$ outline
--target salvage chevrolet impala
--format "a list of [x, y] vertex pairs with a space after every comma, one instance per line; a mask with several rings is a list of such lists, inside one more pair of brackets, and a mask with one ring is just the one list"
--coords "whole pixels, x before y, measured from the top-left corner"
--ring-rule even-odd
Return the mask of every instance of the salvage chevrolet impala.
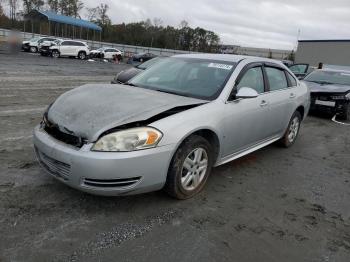
[[176, 55], [163, 60], [135, 77], [124, 85], [88, 84], [65, 93], [49, 106], [43, 117], [41, 124], [36, 127], [34, 133], [34, 145], [39, 162], [48, 173], [69, 186], [89, 193], [103, 195], [119, 195], [143, 193], [164, 188], [170, 195], [179, 199], [185, 199], [193, 196], [203, 188], [213, 167], [223, 164], [277, 141], [286, 147], [291, 146], [296, 140], [301, 123], [309, 109], [309, 92], [305, 84], [299, 82], [289, 69], [280, 62], [268, 59], [241, 56], [209, 54]]

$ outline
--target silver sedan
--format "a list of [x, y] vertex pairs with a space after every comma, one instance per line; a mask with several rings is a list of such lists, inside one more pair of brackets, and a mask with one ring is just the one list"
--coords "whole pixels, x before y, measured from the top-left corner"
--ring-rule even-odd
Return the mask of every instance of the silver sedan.
[[178, 199], [185, 199], [193, 196], [203, 189], [213, 167], [218, 166], [250, 153], [276, 141], [286, 147], [291, 146], [296, 140], [301, 124], [309, 109], [309, 92], [305, 84], [298, 81], [288, 68], [278, 61], [268, 59], [242, 56], [210, 54], [193, 54], [189, 55], [179, 55], [164, 59], [152, 67], [133, 78], [126, 85], [93, 84], [85, 85], [67, 92], [60, 96], [46, 111], [40, 124], [34, 129], [34, 145], [39, 162], [46, 171], [60, 181], [74, 188], [94, 194], [103, 195], [121, 195], [142, 193], [162, 189]]

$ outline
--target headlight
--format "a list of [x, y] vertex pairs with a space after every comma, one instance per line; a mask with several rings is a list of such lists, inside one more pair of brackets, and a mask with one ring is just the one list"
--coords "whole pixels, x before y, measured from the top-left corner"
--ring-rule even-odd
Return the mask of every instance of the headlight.
[[93, 151], [118, 152], [116, 151], [131, 151], [149, 148], [155, 147], [158, 143], [162, 137], [162, 133], [155, 128], [147, 127], [141, 127], [139, 128], [133, 128], [108, 134], [102, 137], [96, 142], [92, 148]]
[[350, 92], [345, 96], [347, 100], [350, 100]]

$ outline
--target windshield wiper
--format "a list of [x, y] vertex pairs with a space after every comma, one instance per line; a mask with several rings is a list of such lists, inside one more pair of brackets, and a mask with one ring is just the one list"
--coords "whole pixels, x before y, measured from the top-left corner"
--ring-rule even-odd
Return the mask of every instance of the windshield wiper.
[[174, 91], [159, 89], [154, 89], [157, 91], [170, 94], [179, 95], [177, 96], [191, 97], [191, 96], [181, 93], [174, 92]]
[[326, 85], [331, 84], [331, 85], [335, 83], [333, 83], [325, 81], [311, 81], [309, 82], [314, 82], [322, 85]]
[[138, 86], [130, 82], [127, 82], [123, 84], [125, 85], [134, 86], [134, 87], [138, 87]]

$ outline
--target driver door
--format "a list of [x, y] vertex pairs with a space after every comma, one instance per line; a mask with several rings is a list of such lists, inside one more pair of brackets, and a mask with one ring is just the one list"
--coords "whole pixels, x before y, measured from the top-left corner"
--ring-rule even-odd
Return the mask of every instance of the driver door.
[[224, 157], [246, 149], [253, 146], [266, 139], [268, 135], [266, 131], [266, 122], [269, 112], [269, 108], [268, 93], [265, 93], [266, 89], [262, 65], [255, 63], [244, 68], [238, 77], [234, 89], [238, 90], [243, 87], [250, 87], [257, 91], [259, 95], [255, 98], [237, 99], [234, 98], [225, 104], [225, 115], [224, 134], [225, 140]]

